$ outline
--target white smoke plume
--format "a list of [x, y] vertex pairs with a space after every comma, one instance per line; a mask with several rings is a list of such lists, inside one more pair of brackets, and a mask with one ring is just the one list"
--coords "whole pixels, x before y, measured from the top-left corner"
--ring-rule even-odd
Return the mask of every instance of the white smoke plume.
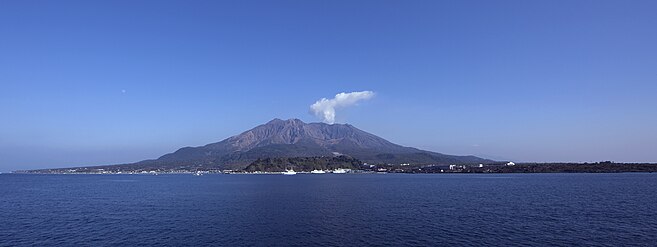
[[336, 109], [350, 106], [356, 104], [358, 101], [367, 100], [374, 96], [374, 92], [370, 91], [360, 91], [362, 92], [338, 93], [334, 98], [330, 99], [323, 98], [319, 100], [310, 106], [310, 111], [324, 122], [331, 124], [335, 123]]

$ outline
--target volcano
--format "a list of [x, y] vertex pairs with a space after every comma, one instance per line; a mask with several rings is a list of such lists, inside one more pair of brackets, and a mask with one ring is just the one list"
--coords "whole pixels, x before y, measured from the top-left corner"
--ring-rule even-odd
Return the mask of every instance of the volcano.
[[170, 169], [174, 167], [187, 166], [195, 166], [210, 169], [242, 169], [257, 159], [283, 157], [302, 157], [333, 156], [346, 155], [371, 164], [436, 164], [440, 165], [451, 164], [468, 164], [489, 163], [493, 161], [473, 156], [462, 156], [448, 155], [395, 144], [375, 135], [369, 133], [347, 124], [305, 123], [298, 119], [290, 119], [286, 120], [274, 119], [267, 123], [221, 141], [198, 147], [186, 147], [160, 157], [154, 160], [148, 160], [132, 164], [133, 165]]

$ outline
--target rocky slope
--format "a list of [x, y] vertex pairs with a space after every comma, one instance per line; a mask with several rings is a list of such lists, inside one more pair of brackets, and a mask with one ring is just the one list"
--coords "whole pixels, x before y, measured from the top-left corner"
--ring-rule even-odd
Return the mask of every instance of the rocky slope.
[[157, 159], [139, 162], [133, 165], [170, 167], [175, 166], [199, 166], [208, 168], [229, 169], [241, 169], [257, 159], [279, 157], [300, 157], [333, 156], [343, 154], [356, 158], [364, 162], [373, 163], [449, 164], [461, 164], [488, 163], [493, 161], [471, 156], [458, 156], [448, 155], [401, 146], [347, 124], [305, 123], [298, 119], [285, 120], [275, 119], [269, 122], [237, 135], [218, 142], [199, 147], [185, 147]]

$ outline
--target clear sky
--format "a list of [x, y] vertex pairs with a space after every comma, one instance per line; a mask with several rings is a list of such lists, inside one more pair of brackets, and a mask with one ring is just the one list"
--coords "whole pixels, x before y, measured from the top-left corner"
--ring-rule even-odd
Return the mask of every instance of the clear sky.
[[472, 154], [517, 161], [600, 161], [657, 162], [657, 1], [523, 1], [118, 1], [50, 1], [0, 0], [0, 172], [19, 169], [124, 163], [154, 158], [184, 146], [197, 146], [221, 140], [276, 118], [299, 118], [307, 122], [319, 121], [308, 109], [318, 98], [332, 98], [336, 93], [371, 90], [376, 96], [337, 113], [336, 122], [345, 122], [399, 144], [450, 154]]

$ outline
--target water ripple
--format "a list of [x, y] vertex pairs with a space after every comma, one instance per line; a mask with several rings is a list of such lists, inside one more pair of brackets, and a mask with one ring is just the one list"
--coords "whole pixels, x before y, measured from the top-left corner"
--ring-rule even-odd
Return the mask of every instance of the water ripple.
[[583, 174], [455, 175], [389, 175], [382, 176], [365, 175], [343, 176], [246, 176], [210, 175], [201, 177], [183, 176], [143, 176], [117, 175], [108, 180], [106, 176], [4, 175], [0, 179], [0, 246], [234, 246], [436, 246], [447, 245], [470, 246], [530, 246], [543, 245], [566, 246], [653, 246], [657, 238], [657, 174]]

